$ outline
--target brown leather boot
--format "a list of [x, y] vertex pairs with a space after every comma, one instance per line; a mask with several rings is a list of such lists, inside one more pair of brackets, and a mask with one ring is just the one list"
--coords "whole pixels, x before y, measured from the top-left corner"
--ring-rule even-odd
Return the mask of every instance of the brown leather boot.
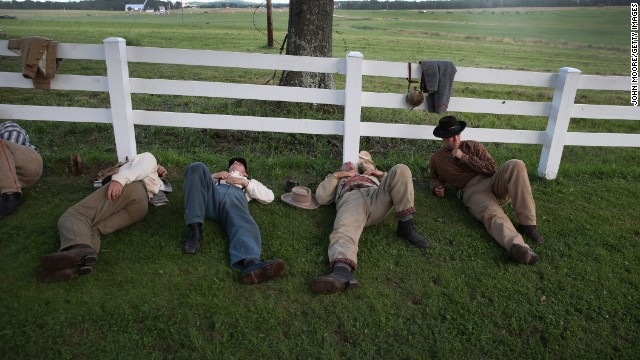
[[281, 275], [285, 269], [285, 265], [283, 261], [278, 259], [268, 260], [262, 261], [254, 260], [244, 264], [244, 267], [240, 277], [240, 282], [243, 284], [259, 284], [273, 279]]
[[40, 259], [40, 265], [36, 273], [37, 279], [41, 282], [49, 283], [67, 281], [71, 280], [81, 275], [86, 275], [90, 274], [98, 259], [96, 250], [85, 244], [79, 244], [65, 250], [42, 256]]
[[323, 294], [329, 294], [341, 292], [349, 288], [355, 288], [359, 286], [359, 284], [349, 269], [341, 266], [335, 266], [331, 274], [315, 278], [312, 282], [312, 288], [315, 292]]
[[513, 244], [509, 251], [512, 257], [522, 264], [528, 265], [532, 265], [536, 264], [539, 260], [538, 255], [533, 252], [529, 247], [523, 245], [517, 244]]
[[535, 225], [521, 225], [520, 228], [523, 234], [527, 237], [534, 241], [536, 244], [540, 244], [544, 243], [544, 239], [540, 232], [537, 230], [537, 226]]

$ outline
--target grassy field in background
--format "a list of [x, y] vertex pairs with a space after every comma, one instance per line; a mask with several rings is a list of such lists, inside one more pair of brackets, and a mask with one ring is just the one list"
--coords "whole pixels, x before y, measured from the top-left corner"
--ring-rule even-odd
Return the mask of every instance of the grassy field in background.
[[[99, 261], [92, 275], [64, 284], [39, 284], [34, 277], [39, 257], [58, 248], [57, 220], [66, 209], [93, 191], [89, 179], [116, 158], [113, 134], [109, 124], [19, 121], [42, 152], [45, 176], [25, 193], [25, 202], [15, 215], [0, 221], [0, 359], [117, 359], [128, 358], [225, 359], [256, 358], [365, 359], [634, 359], [640, 351], [640, 312], [637, 302], [640, 291], [640, 149], [587, 147], [566, 147], [557, 180], [549, 181], [535, 177], [541, 150], [540, 145], [485, 144], [499, 164], [516, 157], [527, 163], [545, 244], [532, 246], [542, 259], [537, 266], [519, 266], [497, 245], [450, 191], [445, 199], [436, 198], [428, 192], [428, 158], [440, 142], [363, 137], [360, 148], [371, 150], [381, 169], [403, 162], [413, 169], [417, 214], [415, 221], [434, 246], [426, 251], [416, 250], [395, 236], [395, 220], [391, 214], [383, 223], [366, 229], [361, 239], [357, 277], [362, 287], [333, 297], [312, 294], [310, 280], [328, 272], [326, 249], [335, 213], [333, 205], [306, 212], [279, 201], [287, 177], [313, 188], [340, 164], [342, 149], [341, 137], [135, 126], [138, 151], [151, 151], [168, 170], [174, 189], [168, 207], [152, 208], [142, 222], [104, 238]], [[366, 59], [414, 62], [425, 59], [448, 59], [460, 66], [555, 72], [563, 66], [575, 67], [587, 74], [629, 75], [628, 7], [596, 9], [518, 9], [417, 12], [336, 11], [334, 22], [334, 56], [341, 57], [348, 51], [361, 51]], [[40, 34], [63, 42], [100, 43], [109, 36], [125, 37], [130, 45], [274, 53], [280, 49], [266, 47], [265, 25], [265, 13], [213, 11], [166, 15], [126, 15], [120, 12], [1, 11], [19, 19], [0, 21], [9, 38]], [[202, 252], [194, 257], [180, 253], [183, 235], [182, 171], [192, 161], [202, 161], [218, 171], [235, 155], [246, 155], [252, 175], [275, 191], [277, 201], [266, 206], [252, 202], [249, 207], [262, 231], [264, 258], [282, 258], [288, 266], [283, 278], [257, 286], [241, 286], [228, 262], [226, 234], [218, 225], [207, 221]], [[340, 120], [341, 108], [250, 101], [137, 95], [133, 103], [138, 109]], [[264, 84], [274, 73], [264, 71], [130, 64], [132, 76]], [[69, 106], [108, 107], [108, 94], [0, 88], [0, 103]], [[453, 96], [550, 101], [553, 90], [455, 83]], [[457, 113], [473, 127], [544, 130], [545, 118]], [[414, 110], [363, 109], [363, 121], [434, 124], [440, 116]], [[638, 122], [572, 119], [570, 131], [640, 133]], [[577, 103], [628, 105], [628, 92], [580, 91]], [[105, 75], [104, 63], [64, 60], [59, 73]], [[407, 84], [401, 79], [366, 78], [365, 90], [404, 93]], [[85, 176], [71, 176], [68, 166], [69, 154], [80, 153], [89, 168]], [[284, 37], [288, 13], [279, 11], [274, 17], [276, 40]], [[18, 58], [0, 58], [0, 71], [19, 71]]]

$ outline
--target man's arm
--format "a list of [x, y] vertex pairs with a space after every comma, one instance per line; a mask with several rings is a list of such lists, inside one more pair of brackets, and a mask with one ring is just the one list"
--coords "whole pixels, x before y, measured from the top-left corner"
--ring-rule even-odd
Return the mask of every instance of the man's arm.
[[113, 175], [109, 188], [107, 196], [109, 201], [116, 201], [120, 196], [124, 187], [131, 182], [142, 180], [149, 175], [157, 173], [158, 167], [156, 158], [150, 153], [146, 152], [135, 156], [131, 161], [123, 165], [118, 171], [118, 173]]
[[460, 159], [460, 162], [468, 166], [476, 172], [486, 175], [493, 175], [497, 170], [496, 162], [481, 143], [476, 141], [467, 141], [468, 148], [465, 148], [466, 152], [461, 152], [460, 156], [453, 155]]
[[440, 178], [437, 171], [437, 166], [433, 156], [432, 156], [429, 163], [430, 173], [430, 191], [435, 195], [439, 197], [444, 197], [445, 191], [445, 183]]
[[327, 205], [333, 203], [335, 200], [337, 188], [340, 179], [357, 175], [357, 172], [353, 171], [339, 171], [334, 173], [328, 174], [325, 178], [319, 185], [315, 193], [316, 199], [320, 205]]
[[258, 181], [254, 179], [249, 180], [243, 179], [249, 181], [245, 188], [246, 193], [253, 199], [254, 199], [261, 203], [266, 204], [271, 203], [275, 197], [273, 191], [269, 189], [264, 185]]
[[334, 202], [338, 183], [339, 179], [336, 175], [332, 173], [327, 175], [324, 180], [320, 183], [315, 193], [316, 199], [320, 205], [328, 205]]

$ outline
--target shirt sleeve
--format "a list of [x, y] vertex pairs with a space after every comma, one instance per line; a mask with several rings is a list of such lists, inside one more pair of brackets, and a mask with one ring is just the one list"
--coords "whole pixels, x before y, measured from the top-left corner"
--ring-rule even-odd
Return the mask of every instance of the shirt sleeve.
[[319, 185], [315, 193], [316, 199], [320, 205], [328, 205], [334, 202], [336, 195], [337, 187], [339, 180], [335, 175], [329, 173], [325, 178]]
[[444, 187], [447, 183], [443, 181], [438, 174], [435, 158], [435, 153], [430, 159], [429, 163], [430, 175], [430, 183], [429, 187], [431, 192], [434, 193], [435, 189], [439, 186], [440, 186]]
[[248, 198], [250, 199], [254, 199], [261, 203], [266, 204], [271, 203], [275, 197], [273, 191], [269, 189], [264, 185], [258, 181], [254, 179], [250, 179], [248, 185], [245, 190]]
[[132, 160], [123, 165], [119, 170], [117, 174], [113, 175], [112, 180], [118, 182], [124, 186], [132, 182], [142, 180], [149, 175], [157, 172], [157, 159], [150, 153], [146, 152], [135, 156]]
[[471, 147], [469, 153], [463, 153], [463, 155], [460, 159], [461, 162], [479, 173], [486, 175], [493, 175], [497, 170], [496, 162], [491, 156], [486, 149], [481, 143], [473, 141], [475, 142], [470, 142]]

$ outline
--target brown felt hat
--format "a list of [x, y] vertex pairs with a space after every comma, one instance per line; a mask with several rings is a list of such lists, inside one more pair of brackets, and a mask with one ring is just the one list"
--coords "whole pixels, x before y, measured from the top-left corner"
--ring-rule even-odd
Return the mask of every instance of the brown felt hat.
[[319, 205], [319, 204], [309, 188], [301, 186], [296, 186], [288, 193], [283, 194], [281, 197], [282, 201], [290, 205], [298, 208], [307, 209], [316, 209]]

